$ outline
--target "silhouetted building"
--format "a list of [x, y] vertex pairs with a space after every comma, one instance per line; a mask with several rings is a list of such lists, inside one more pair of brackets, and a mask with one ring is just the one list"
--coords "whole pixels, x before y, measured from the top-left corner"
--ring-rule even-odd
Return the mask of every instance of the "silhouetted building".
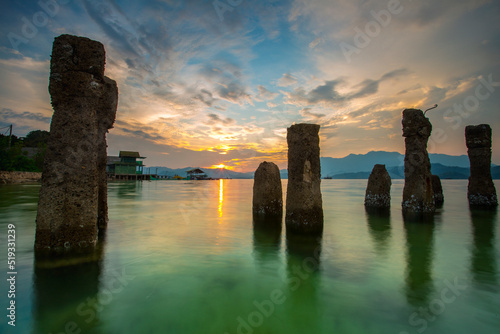
[[194, 169], [193, 169], [186, 172], [187, 174], [187, 179], [192, 180], [204, 180], [208, 179], [208, 177], [206, 173], [202, 170], [198, 168]]

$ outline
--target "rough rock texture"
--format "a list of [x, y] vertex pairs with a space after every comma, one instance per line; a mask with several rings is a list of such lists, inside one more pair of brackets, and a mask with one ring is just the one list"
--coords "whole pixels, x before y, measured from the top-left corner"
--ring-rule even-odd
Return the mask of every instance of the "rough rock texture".
[[98, 181], [99, 186], [98, 195], [98, 228], [103, 229], [107, 227], [108, 219], [107, 192], [107, 174], [106, 170], [107, 164], [107, 148], [106, 135], [108, 130], [112, 128], [115, 120], [118, 100], [118, 92], [116, 82], [104, 76], [103, 81], [103, 94], [101, 95], [99, 104], [101, 108], [97, 110], [98, 124], [97, 159]]
[[390, 176], [385, 167], [385, 165], [380, 164], [376, 164], [373, 168], [371, 173], [369, 177], [366, 191], [365, 196], [365, 206], [370, 207], [381, 208], [385, 208], [390, 207], [390, 202], [391, 198], [390, 196], [391, 184], [392, 184]]
[[432, 175], [432, 186], [434, 195], [435, 205], [442, 205], [444, 202], [443, 190], [442, 188], [441, 181], [438, 175]]
[[41, 173], [39, 172], [31, 172], [9, 171], [0, 171], [0, 184], [19, 183], [25, 183], [40, 182], [41, 178]]
[[319, 130], [320, 126], [315, 124], [296, 124], [287, 129], [288, 155], [288, 182], [286, 204], [286, 223], [287, 231], [294, 233], [305, 234], [310, 234], [321, 233], [323, 229], [323, 218], [322, 199], [320, 187], [321, 177], [319, 138]]
[[106, 147], [105, 134], [115, 120], [118, 95], [116, 83], [104, 76], [105, 52], [101, 43], [85, 38], [68, 35], [61, 35], [55, 39], [52, 52], [49, 90], [54, 111], [51, 124], [51, 134], [48, 144], [44, 163], [38, 208], [35, 245], [35, 250], [47, 250], [51, 253], [67, 250], [86, 251], [95, 247], [98, 233], [98, 214], [100, 221], [106, 221], [106, 197], [98, 198], [105, 195], [106, 184], [102, 182], [105, 171]]
[[255, 173], [253, 189], [253, 214], [261, 217], [270, 216], [277, 216], [282, 217], [283, 209], [283, 198], [280, 172], [278, 166], [271, 162], [265, 162], [265, 161], [260, 164]]
[[432, 188], [431, 166], [427, 150], [427, 142], [432, 130], [432, 126], [428, 118], [426, 118], [421, 110], [415, 109], [405, 109], [403, 112], [402, 127], [403, 125], [403, 137], [405, 137], [405, 145], [406, 149], [404, 163], [405, 161], [405, 180], [402, 205], [403, 213], [431, 213], [435, 211], [434, 195]]
[[467, 126], [465, 130], [466, 143], [468, 150], [468, 154], [470, 162], [470, 174], [468, 188], [468, 198], [470, 206], [487, 207], [496, 207], [498, 203], [495, 186], [492, 180], [491, 171], [491, 158], [492, 132], [490, 126], [485, 124], [474, 126]]

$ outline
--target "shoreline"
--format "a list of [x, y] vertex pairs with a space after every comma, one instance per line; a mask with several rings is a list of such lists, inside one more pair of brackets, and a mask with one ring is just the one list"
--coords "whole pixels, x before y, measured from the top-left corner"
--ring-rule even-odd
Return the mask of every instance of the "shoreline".
[[42, 174], [41, 172], [34, 172], [14, 171], [0, 171], [0, 184], [12, 184], [33, 183], [37, 183], [41, 182], [41, 178]]

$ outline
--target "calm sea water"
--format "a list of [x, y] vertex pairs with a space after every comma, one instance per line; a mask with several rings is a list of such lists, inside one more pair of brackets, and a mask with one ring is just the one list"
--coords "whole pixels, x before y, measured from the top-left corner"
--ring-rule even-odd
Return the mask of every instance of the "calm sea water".
[[39, 185], [4, 185], [0, 187], [1, 270], [6, 277], [7, 224], [15, 224], [17, 237], [16, 328], [7, 325], [8, 289], [5, 278], [0, 286], [2, 309], [0, 329], [2, 333], [352, 333], [497, 333], [500, 328], [500, 288], [499, 284], [500, 240], [497, 212], [470, 212], [466, 197], [467, 180], [443, 180], [445, 202], [431, 223], [404, 223], [401, 213], [402, 180], [393, 180], [392, 207], [389, 215], [366, 214], [363, 204], [366, 180], [322, 180], [325, 225], [323, 238], [298, 240], [287, 237], [285, 230], [253, 230], [251, 206], [253, 180], [225, 180], [221, 181], [182, 181], [118, 182], [109, 184], [109, 225], [101, 260], [94, 263], [57, 269], [34, 269], [33, 250], [36, 209]]

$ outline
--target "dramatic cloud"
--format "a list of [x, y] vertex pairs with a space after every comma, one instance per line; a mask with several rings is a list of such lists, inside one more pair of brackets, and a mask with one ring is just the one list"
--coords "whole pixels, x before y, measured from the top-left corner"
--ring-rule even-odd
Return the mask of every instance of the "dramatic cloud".
[[403, 68], [386, 73], [378, 80], [367, 79], [360, 83], [354, 86], [352, 90], [346, 94], [339, 93], [339, 86], [346, 85], [346, 80], [340, 79], [330, 80], [308, 91], [301, 87], [297, 88], [291, 93], [286, 93], [287, 98], [287, 103], [303, 105], [313, 105], [321, 102], [335, 106], [340, 103], [362, 98], [365, 97], [376, 94], [379, 90], [379, 86], [382, 82], [402, 76], [409, 72]]
[[0, 115], [0, 120], [4, 122], [7, 122], [19, 120], [31, 120], [38, 121], [44, 123], [50, 123], [52, 117], [48, 117], [43, 115], [39, 113], [34, 113], [26, 111], [18, 113], [17, 113], [10, 109], [6, 108], [2, 108]]
[[311, 112], [311, 108], [305, 108], [301, 110], [300, 113], [303, 117], [308, 117], [316, 120], [325, 116], [325, 114], [318, 114]]
[[235, 123], [235, 120], [230, 118], [222, 118], [219, 116], [215, 114], [208, 114], [209, 120], [206, 124], [211, 125], [216, 125], [214, 124], [223, 125], [230, 125]]

